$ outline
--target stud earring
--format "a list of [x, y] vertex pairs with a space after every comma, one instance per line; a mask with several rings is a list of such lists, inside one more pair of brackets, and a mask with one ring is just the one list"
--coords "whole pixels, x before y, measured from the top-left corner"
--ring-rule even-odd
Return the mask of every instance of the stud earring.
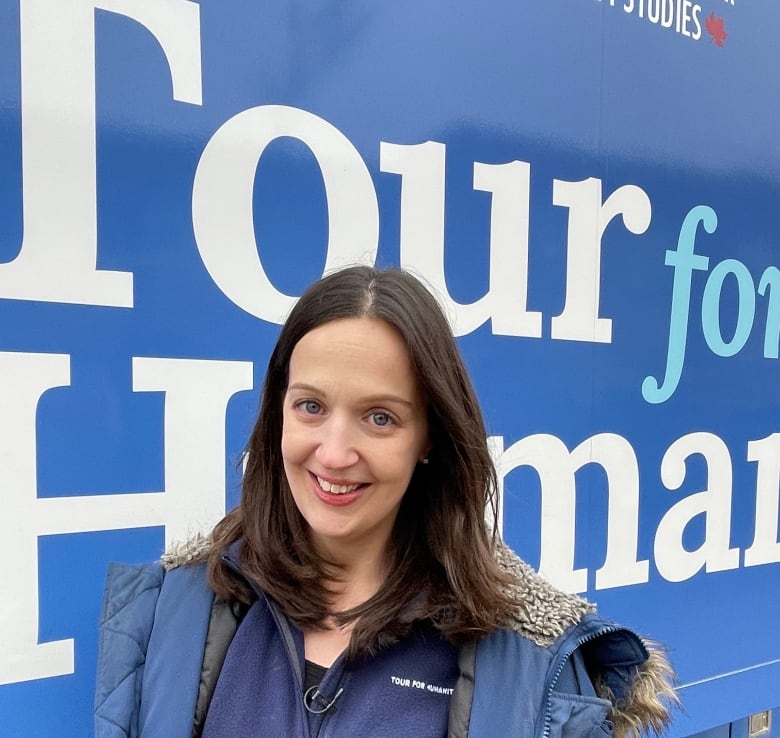
[[420, 460], [420, 463], [425, 465], [429, 464], [429, 460], [428, 457], [425, 457]]

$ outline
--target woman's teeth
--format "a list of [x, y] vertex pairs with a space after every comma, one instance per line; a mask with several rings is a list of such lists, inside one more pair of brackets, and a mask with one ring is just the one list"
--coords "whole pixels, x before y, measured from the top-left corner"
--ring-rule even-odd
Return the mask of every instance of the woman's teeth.
[[334, 494], [344, 494], [355, 490], [362, 485], [360, 483], [345, 485], [333, 484], [317, 476], [316, 478], [319, 485], [324, 491]]

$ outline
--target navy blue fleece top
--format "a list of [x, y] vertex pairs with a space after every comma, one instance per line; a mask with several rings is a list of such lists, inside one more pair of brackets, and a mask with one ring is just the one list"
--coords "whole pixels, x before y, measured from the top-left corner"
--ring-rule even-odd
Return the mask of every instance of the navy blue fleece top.
[[307, 738], [395, 737], [405, 735], [417, 738], [444, 738], [447, 734], [450, 697], [459, 673], [456, 649], [429, 625], [418, 624], [407, 637], [373, 657], [345, 666], [342, 656], [327, 671], [316, 694], [310, 695], [309, 706], [316, 711], [331, 705], [318, 714], [305, 708], [303, 696], [304, 654], [302, 633], [287, 621], [274, 604], [261, 596], [250, 609], [238, 629], [229, 649], [208, 711], [203, 738], [225, 738], [237, 736], [257, 736]]

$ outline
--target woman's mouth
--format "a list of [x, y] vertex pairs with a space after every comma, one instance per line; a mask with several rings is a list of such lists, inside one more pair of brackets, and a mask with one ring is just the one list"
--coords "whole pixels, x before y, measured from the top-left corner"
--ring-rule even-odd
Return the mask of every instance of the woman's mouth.
[[320, 499], [329, 504], [347, 504], [358, 498], [362, 489], [366, 487], [366, 483], [343, 480], [336, 482], [325, 479], [316, 474], [310, 473], [312, 478], [315, 483], [315, 491]]

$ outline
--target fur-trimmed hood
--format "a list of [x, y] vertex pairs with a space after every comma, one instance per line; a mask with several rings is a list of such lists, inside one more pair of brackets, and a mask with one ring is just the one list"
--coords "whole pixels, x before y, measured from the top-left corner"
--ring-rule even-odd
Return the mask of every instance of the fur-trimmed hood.
[[[505, 545], [499, 544], [496, 549], [496, 558], [501, 568], [510, 575], [513, 581], [509, 594], [518, 605], [506, 626], [541, 647], [549, 647], [570, 628], [580, 622], [585, 615], [595, 612], [594, 606], [578, 596], [562, 592], [536, 572]], [[663, 732], [671, 721], [671, 711], [680, 704], [674, 688], [675, 675], [662, 646], [650, 640], [639, 637], [639, 641], [648, 654], [647, 660], [636, 668], [627, 691], [618, 699], [598, 673], [591, 674], [597, 694], [613, 703], [609, 718], [614, 724], [614, 738], [638, 738], [644, 735]], [[211, 539], [207, 536], [199, 535], [173, 546], [163, 556], [161, 561], [166, 570], [203, 561], [207, 558], [211, 547]]]

